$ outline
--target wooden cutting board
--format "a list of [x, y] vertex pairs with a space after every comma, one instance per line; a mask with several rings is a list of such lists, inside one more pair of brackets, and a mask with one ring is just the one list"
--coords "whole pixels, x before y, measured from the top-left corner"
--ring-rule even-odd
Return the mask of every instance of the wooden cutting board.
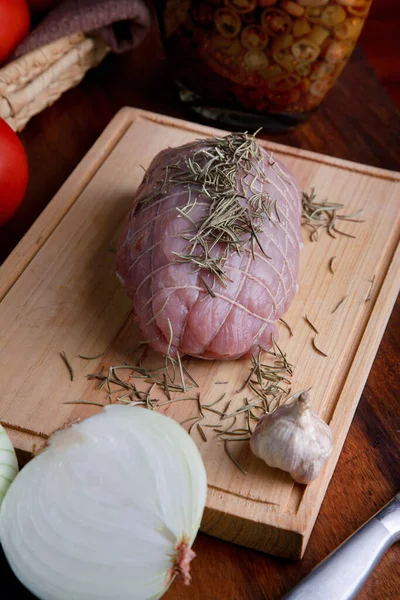
[[[97, 405], [65, 403], [82, 400], [105, 403], [105, 392], [86, 376], [133, 359], [132, 350], [139, 338], [132, 321], [131, 304], [115, 275], [114, 247], [144, 170], [158, 151], [219, 132], [211, 128], [126, 107], [115, 118], [13, 252], [0, 270], [0, 419], [19, 451], [27, 454], [40, 447], [57, 427], [102, 410]], [[313, 409], [331, 426], [334, 439], [334, 452], [321, 476], [309, 486], [295, 484], [288, 474], [269, 468], [251, 455], [247, 441], [231, 445], [231, 452], [248, 473], [244, 475], [230, 460], [212, 428], [206, 429], [207, 443], [194, 427], [192, 433], [201, 451], [208, 474], [208, 499], [201, 530], [223, 539], [285, 557], [297, 558], [302, 556], [399, 289], [400, 174], [364, 166], [267, 142], [264, 144], [296, 174], [301, 190], [315, 186], [320, 198], [345, 204], [348, 213], [363, 210], [364, 223], [342, 222], [341, 229], [356, 238], [339, 236], [335, 240], [323, 231], [318, 242], [310, 242], [310, 231], [303, 229], [305, 244], [301, 257], [300, 289], [285, 318], [293, 330], [293, 336], [282, 326], [280, 330], [280, 344], [294, 368], [292, 390], [312, 387]], [[184, 359], [186, 367], [198, 384], [202, 402], [210, 404], [225, 392], [233, 410], [243, 403], [243, 394], [237, 393], [250, 372], [250, 361], [218, 362]], [[161, 409], [180, 422], [197, 414], [197, 402], [189, 400], [164, 404]], [[306, 313], [319, 331], [318, 345], [328, 356], [319, 355], [312, 347], [314, 333], [303, 318]], [[76, 373], [73, 382], [59, 353], [65, 351]], [[77, 357], [78, 353], [91, 356], [104, 352], [97, 360], [86, 361]], [[154, 390], [151, 397], [166, 402], [162, 392]], [[219, 415], [212, 415], [208, 422], [219, 424]], [[328, 261], [335, 255], [333, 275]], [[149, 354], [146, 360], [157, 362], [157, 356]], [[336, 311], [332, 312], [342, 297], [346, 298]], [[374, 277], [370, 300], [366, 299]]]

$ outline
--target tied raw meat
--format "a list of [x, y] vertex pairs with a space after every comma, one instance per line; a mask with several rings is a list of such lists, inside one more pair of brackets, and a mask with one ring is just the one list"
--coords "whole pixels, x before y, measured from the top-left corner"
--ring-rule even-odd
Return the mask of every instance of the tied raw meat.
[[232, 134], [226, 137], [201, 140], [176, 148], [167, 148], [154, 158], [138, 190], [117, 250], [117, 272], [133, 302], [136, 319], [144, 339], [149, 341], [152, 348], [167, 356], [187, 354], [207, 359], [235, 359], [269, 349], [277, 337], [276, 322], [287, 309], [297, 289], [299, 251], [302, 245], [300, 192], [291, 173], [268, 152], [260, 147], [252, 136], [245, 134]]

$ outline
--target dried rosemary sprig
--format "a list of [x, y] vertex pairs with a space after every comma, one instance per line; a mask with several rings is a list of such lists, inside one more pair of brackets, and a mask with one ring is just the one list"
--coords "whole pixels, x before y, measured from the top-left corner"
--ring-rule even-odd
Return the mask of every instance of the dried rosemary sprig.
[[304, 315], [304, 319], [307, 323], [313, 330], [316, 334], [319, 334], [319, 331], [317, 329], [310, 320], [307, 315]]
[[83, 404], [96, 406], [104, 408], [104, 404], [103, 404], [99, 402], [82, 400], [79, 400], [75, 401], [66, 401], [62, 403], [66, 405], [79, 404]]
[[64, 350], [59, 353], [62, 359], [67, 367], [69, 372], [71, 381], [74, 381], [74, 370]]
[[[224, 444], [224, 449], [228, 457], [241, 471], [245, 472], [239, 462], [233, 457], [228, 445], [229, 442], [248, 441], [256, 424], [264, 413], [275, 409], [278, 405], [286, 400], [290, 392], [289, 388], [293, 367], [288, 361], [285, 354], [273, 339], [273, 352], [259, 353], [257, 358], [253, 356], [250, 375], [244, 384], [254, 393], [253, 397], [243, 399], [234, 410], [230, 409], [232, 398], [221, 404], [227, 394], [225, 392], [208, 404], [203, 403], [200, 394], [192, 396], [172, 397], [172, 393], [180, 393], [199, 386], [183, 364], [179, 354], [174, 359], [170, 354], [173, 338], [173, 330], [169, 322], [170, 336], [165, 366], [154, 368], [148, 368], [142, 364], [131, 364], [127, 363], [114, 365], [104, 372], [88, 374], [87, 378], [101, 381], [100, 387], [106, 389], [106, 400], [135, 406], [140, 405], [150, 410], [166, 407], [177, 402], [190, 402], [196, 412], [182, 421], [182, 425], [188, 423], [188, 433], [191, 434], [195, 428], [205, 443], [209, 441], [205, 428], [212, 428]], [[166, 400], [155, 399], [152, 395], [156, 386], [165, 393]], [[151, 385], [146, 391], [137, 388], [134, 380], [138, 380]], [[75, 404], [92, 404], [96, 406], [104, 406], [100, 402], [78, 401]], [[216, 422], [207, 422], [212, 415], [216, 416]], [[128, 374], [128, 378], [119, 376], [120, 371]], [[227, 384], [229, 381], [218, 381], [217, 383]], [[241, 425], [235, 428], [238, 419]], [[171, 374], [171, 364], [174, 370]]]
[[229, 448], [228, 443], [230, 441], [234, 441], [232, 440], [224, 440], [224, 448], [227, 455], [230, 459], [235, 465], [243, 474], [247, 474], [247, 472], [232, 454]]
[[[166, 184], [187, 186], [188, 200], [186, 205], [177, 209], [180, 217], [186, 218], [189, 222], [189, 230], [182, 235], [188, 242], [187, 252], [176, 253], [178, 261], [191, 263], [196, 270], [204, 271], [222, 282], [227, 278], [225, 263], [230, 251], [241, 253], [249, 246], [254, 256], [254, 243], [265, 254], [258, 236], [263, 220], [267, 219], [277, 226], [280, 218], [276, 203], [268, 193], [262, 191], [262, 185], [268, 180], [260, 167], [262, 160], [262, 152], [254, 137], [245, 133], [234, 133], [224, 137], [214, 137], [189, 156], [181, 156], [177, 163], [165, 166], [165, 177], [162, 186], [151, 194], [141, 199], [139, 206], [147, 203], [161, 193]], [[209, 209], [203, 218], [195, 223], [189, 214], [196, 204], [199, 193], [209, 197]], [[253, 177], [249, 186], [252, 195], [247, 200], [243, 188], [243, 179], [248, 176]], [[212, 287], [202, 279], [207, 291], [213, 297]]]
[[105, 354], [105, 352], [103, 352], [94, 356], [87, 356], [80, 354], [76, 355], [80, 358], [84, 360], [88, 360], [88, 361], [97, 359], [103, 357]]
[[315, 336], [312, 340], [312, 345], [315, 351], [319, 354], [324, 357], [328, 357], [328, 355], [322, 351], [322, 350], [318, 348], [315, 341]]
[[338, 257], [334, 256], [330, 259], [329, 264], [329, 269], [332, 274], [335, 274], [335, 271], [333, 267], [334, 260]]
[[370, 281], [370, 287], [367, 295], [365, 299], [365, 302], [369, 302], [370, 301], [372, 297], [372, 293], [375, 282], [375, 276], [376, 278], [375, 274]]
[[282, 318], [280, 318], [279, 321], [280, 322], [286, 327], [289, 332], [290, 336], [294, 336], [293, 331], [289, 324]]
[[354, 238], [355, 236], [337, 229], [336, 224], [337, 220], [360, 223], [364, 221], [354, 218], [362, 212], [362, 209], [353, 214], [347, 215], [338, 214], [339, 211], [344, 208], [344, 205], [336, 203], [329, 203], [325, 200], [321, 202], [316, 202], [316, 197], [315, 189], [311, 188], [311, 193], [302, 192], [302, 212], [303, 224], [309, 226], [312, 231], [310, 237], [311, 241], [316, 242], [319, 237], [319, 230], [321, 227], [326, 229], [328, 234], [335, 239], [335, 233]]
[[335, 306], [331, 312], [331, 314], [335, 313], [336, 311], [342, 304], [348, 296], [346, 294]]
[[293, 366], [287, 360], [286, 356], [274, 341], [274, 347], [275, 357], [270, 363], [266, 362], [261, 351], [257, 357], [252, 356], [252, 367], [250, 375], [246, 383], [259, 399], [254, 403], [248, 403], [243, 407], [237, 410], [234, 414], [239, 414], [245, 411], [249, 411], [254, 407], [261, 407], [265, 412], [269, 412], [272, 408], [276, 408], [279, 403], [288, 393], [288, 388], [291, 382], [290, 378], [293, 373]]

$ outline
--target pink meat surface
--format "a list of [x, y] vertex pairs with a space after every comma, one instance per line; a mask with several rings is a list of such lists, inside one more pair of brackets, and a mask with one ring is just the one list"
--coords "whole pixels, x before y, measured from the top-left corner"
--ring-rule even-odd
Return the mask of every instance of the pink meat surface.
[[[212, 259], [227, 255], [223, 268], [225, 275], [222, 281], [207, 270], [177, 256], [189, 254], [198, 227], [216, 207], [216, 203], [198, 185], [185, 181], [184, 172], [187, 162], [209, 148], [210, 140], [201, 140], [183, 146], [162, 151], [153, 160], [137, 192], [117, 249], [117, 272], [133, 302], [135, 315], [144, 339], [151, 340], [150, 345], [160, 353], [175, 356], [177, 352], [207, 359], [236, 359], [271, 347], [273, 338], [277, 340], [276, 322], [284, 314], [297, 290], [299, 253], [302, 243], [300, 228], [301, 216], [300, 194], [294, 178], [284, 165], [274, 159], [271, 154], [257, 145], [257, 158], [250, 158], [250, 168], [238, 167], [235, 182], [241, 206], [250, 209], [256, 194], [268, 201], [268, 214], [258, 219], [257, 240], [251, 240], [248, 232], [241, 235], [243, 246], [240, 252], [222, 242], [216, 243], [211, 249]], [[179, 166], [180, 182], [173, 176]], [[193, 252], [194, 256], [202, 254], [198, 246]], [[179, 210], [187, 213], [187, 218]]]

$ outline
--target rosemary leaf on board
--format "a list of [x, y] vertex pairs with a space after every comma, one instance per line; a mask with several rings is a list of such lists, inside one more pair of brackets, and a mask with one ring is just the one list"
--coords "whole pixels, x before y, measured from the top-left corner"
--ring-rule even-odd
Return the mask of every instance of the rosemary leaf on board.
[[333, 309], [331, 312], [331, 314], [335, 313], [336, 311], [342, 304], [348, 296], [349, 295], [345, 295], [337, 304]]
[[357, 237], [337, 229], [336, 224], [337, 220], [360, 223], [364, 220], [353, 218], [362, 212], [362, 209], [353, 214], [346, 215], [338, 213], [344, 208], [344, 205], [337, 203], [329, 203], [326, 199], [321, 202], [317, 202], [317, 196], [313, 187], [309, 193], [305, 192], [302, 193], [302, 215], [303, 225], [310, 227], [311, 231], [310, 238], [312, 242], [318, 241], [320, 228], [325, 229], [331, 237], [336, 238], [335, 233], [351, 238]]
[[304, 315], [304, 319], [307, 323], [313, 330], [316, 334], [319, 334], [319, 331], [317, 329], [310, 320], [307, 316], [308, 315]]
[[207, 442], [207, 438], [204, 431], [201, 426], [200, 423], [197, 423], [197, 429], [202, 438], [204, 442]]
[[74, 381], [74, 370], [65, 352], [66, 351], [62, 351], [59, 353], [66, 366], [69, 372], [71, 381]]
[[316, 346], [315, 337], [312, 340], [312, 345], [314, 349], [316, 352], [324, 357], [328, 357], [329, 356]]
[[375, 276], [376, 278], [375, 274], [370, 281], [370, 285], [371, 284], [367, 295], [365, 299], [365, 302], [369, 302], [370, 301], [372, 297], [372, 293], [375, 282]]
[[230, 451], [228, 444], [229, 440], [224, 440], [224, 448], [227, 455], [234, 464], [243, 474], [247, 474], [247, 472], [232, 454]]
[[76, 355], [80, 358], [86, 360], [94, 360], [102, 357], [105, 355], [105, 351], [101, 353], [94, 356], [87, 356], [80, 354]]
[[289, 324], [282, 318], [280, 318], [279, 321], [280, 322], [288, 329], [290, 336], [294, 336], [293, 331]]
[[104, 404], [98, 402], [92, 401], [79, 400], [77, 401], [66, 401], [62, 403], [67, 405], [70, 404], [82, 404], [98, 406], [104, 408]]
[[338, 257], [334, 256], [330, 259], [329, 264], [329, 269], [332, 274], [335, 274], [336, 271], [334, 270], [333, 265], [334, 260]]

